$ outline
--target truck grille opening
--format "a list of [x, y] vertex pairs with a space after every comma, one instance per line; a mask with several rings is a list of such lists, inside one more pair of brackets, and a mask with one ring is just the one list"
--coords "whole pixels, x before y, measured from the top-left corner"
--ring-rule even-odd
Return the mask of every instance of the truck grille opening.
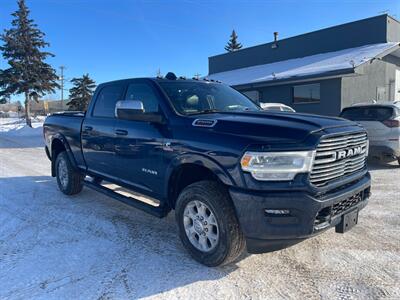
[[370, 196], [370, 187], [352, 196], [325, 208], [321, 209], [316, 216], [314, 223], [314, 227], [317, 228], [323, 224], [329, 224], [331, 218], [342, 214], [366, 199]]
[[333, 205], [331, 211], [331, 215], [333, 216], [337, 216], [351, 208], [363, 200], [363, 193], [361, 192], [357, 194], [340, 202]]
[[344, 176], [348, 176], [364, 168], [366, 164], [366, 157], [368, 150], [368, 140], [365, 132], [359, 132], [350, 134], [322, 137], [316, 151], [316, 155], [311, 173], [310, 174], [310, 182], [316, 186], [323, 186], [332, 181]]

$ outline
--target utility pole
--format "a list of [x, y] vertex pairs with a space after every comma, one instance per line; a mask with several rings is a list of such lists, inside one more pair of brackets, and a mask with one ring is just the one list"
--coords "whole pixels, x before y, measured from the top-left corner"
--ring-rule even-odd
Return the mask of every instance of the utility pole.
[[157, 73], [157, 77], [162, 77], [161, 71], [160, 68], [158, 68]]
[[61, 93], [61, 107], [64, 108], [64, 102], [63, 104], [64, 96], [64, 82], [65, 80], [64, 75], [64, 71], [66, 68], [65, 66], [61, 66], [59, 67], [61, 71], [61, 75], [59, 79], [60, 79]]

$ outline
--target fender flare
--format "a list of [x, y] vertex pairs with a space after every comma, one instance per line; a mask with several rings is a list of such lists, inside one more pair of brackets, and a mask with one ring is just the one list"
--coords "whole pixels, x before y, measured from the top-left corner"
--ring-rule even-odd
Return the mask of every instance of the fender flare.
[[66, 150], [67, 155], [71, 163], [73, 168], [77, 170], [78, 169], [77, 164], [74, 157], [71, 149], [67, 140], [64, 135], [60, 134], [62, 133], [57, 133], [52, 137], [49, 150], [51, 154], [51, 176], [55, 178], [55, 152], [53, 148], [53, 144], [55, 140], [59, 140], [62, 144]]
[[214, 174], [215, 174], [220, 181], [226, 185], [235, 186], [236, 184], [234, 180], [230, 174], [224, 170], [224, 169], [218, 162], [207, 156], [199, 154], [188, 153], [174, 158], [171, 162], [167, 168], [165, 175], [166, 180], [165, 182], [164, 191], [165, 195], [168, 195], [169, 185], [170, 180], [173, 173], [177, 168], [183, 165], [188, 164], [193, 164], [204, 167], [210, 170]]

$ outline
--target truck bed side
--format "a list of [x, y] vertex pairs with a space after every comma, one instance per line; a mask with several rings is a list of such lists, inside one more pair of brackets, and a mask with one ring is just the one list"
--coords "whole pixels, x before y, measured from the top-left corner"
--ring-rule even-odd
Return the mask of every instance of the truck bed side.
[[56, 139], [62, 142], [67, 149], [70, 156], [72, 156], [76, 166], [82, 169], [86, 169], [86, 165], [83, 157], [81, 143], [81, 130], [85, 115], [83, 112], [65, 112], [53, 114], [46, 118], [44, 125], [44, 133], [46, 146], [51, 157], [53, 149], [52, 148]]

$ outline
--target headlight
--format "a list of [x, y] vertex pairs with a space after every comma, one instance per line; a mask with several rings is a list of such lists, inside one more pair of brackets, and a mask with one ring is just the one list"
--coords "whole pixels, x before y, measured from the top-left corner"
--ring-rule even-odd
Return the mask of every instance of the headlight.
[[296, 174], [310, 172], [311, 170], [315, 154], [315, 151], [297, 151], [295, 152], [246, 152], [241, 159], [241, 166], [243, 171], [250, 172], [255, 179], [265, 181], [292, 181]]

